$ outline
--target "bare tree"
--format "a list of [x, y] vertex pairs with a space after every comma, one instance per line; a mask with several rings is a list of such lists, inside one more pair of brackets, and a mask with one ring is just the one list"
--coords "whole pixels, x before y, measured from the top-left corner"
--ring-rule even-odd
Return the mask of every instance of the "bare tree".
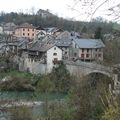
[[76, 11], [78, 14], [79, 15], [72, 17], [75, 18], [76, 18], [83, 15], [83, 13], [86, 18], [87, 21], [88, 19], [91, 20], [93, 19], [94, 15], [98, 13], [102, 10], [104, 15], [108, 16], [106, 17], [111, 17], [111, 21], [112, 20], [117, 22], [120, 21], [120, 2], [119, 2], [116, 0], [73, 0], [73, 5], [68, 5], [68, 6], [72, 11]]

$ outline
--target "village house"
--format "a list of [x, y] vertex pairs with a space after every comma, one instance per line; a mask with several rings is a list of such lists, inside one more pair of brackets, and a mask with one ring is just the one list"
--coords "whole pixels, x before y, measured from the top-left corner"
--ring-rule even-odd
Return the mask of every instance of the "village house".
[[71, 38], [68, 38], [64, 39], [58, 39], [55, 41], [55, 45], [59, 47], [62, 51], [62, 59], [65, 60], [70, 60], [70, 51], [72, 42]]
[[0, 41], [0, 56], [4, 56], [4, 55], [8, 54], [8, 53], [10, 49], [8, 44], [4, 41]]
[[46, 10], [39, 9], [37, 12], [37, 14], [43, 18], [45, 18], [53, 16], [55, 16], [51, 13], [50, 12], [48, 9]]
[[36, 40], [42, 40], [46, 35], [46, 30], [43, 28], [39, 26], [39, 27], [36, 28]]
[[15, 31], [15, 29], [17, 26], [13, 23], [7, 23], [3, 25], [3, 32], [8, 35], [13, 35]]
[[105, 46], [103, 42], [99, 39], [73, 39], [72, 46], [73, 44], [73, 55], [72, 53], [73, 59], [78, 59], [82, 61], [98, 61], [96, 60], [102, 61], [103, 59], [103, 49]]
[[28, 63], [30, 63], [27, 69], [29, 69], [30, 72], [32, 66], [30, 65], [32, 64], [36, 63], [35, 62], [40, 64], [44, 64], [45, 66], [45, 63], [47, 67], [46, 68], [49, 73], [52, 69], [53, 67], [54, 66], [62, 60], [62, 50], [55, 45], [53, 44], [45, 44], [40, 41], [36, 41], [36, 42], [32, 44], [32, 45], [28, 50], [28, 54], [27, 52], [28, 56], [26, 65]]
[[0, 41], [0, 56], [9, 55], [11, 56], [9, 57], [13, 57], [15, 55], [20, 56], [21, 53], [25, 50], [26, 50], [29, 42], [27, 39], [23, 38], [19, 38], [14, 41]]
[[63, 32], [63, 30], [56, 27], [47, 27], [49, 28], [44, 28], [46, 32], [46, 34], [57, 36], [58, 35], [62, 32]]
[[0, 26], [0, 34], [3, 34], [3, 28], [4, 27]]
[[71, 33], [67, 31], [64, 31], [62, 32], [58, 35], [57, 35], [56, 39], [65, 39], [71, 37]]
[[18, 37], [22, 37], [29, 38], [31, 40], [36, 38], [36, 29], [32, 24], [24, 23], [22, 24], [15, 29], [15, 36]]

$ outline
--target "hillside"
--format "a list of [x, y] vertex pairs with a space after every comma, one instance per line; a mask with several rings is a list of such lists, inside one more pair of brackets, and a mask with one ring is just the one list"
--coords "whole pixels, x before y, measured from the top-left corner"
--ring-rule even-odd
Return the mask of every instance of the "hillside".
[[72, 31], [83, 32], [87, 33], [91, 34], [89, 33], [94, 33], [97, 27], [101, 27], [102, 28], [102, 32], [104, 33], [108, 33], [112, 31], [112, 23], [108, 23], [103, 21], [103, 22], [97, 20], [97, 19], [92, 21], [92, 22], [77, 21], [69, 20], [62, 18], [59, 17], [49, 12], [49, 10], [44, 11], [46, 10], [39, 9], [36, 13], [37, 14], [32, 14], [18, 13], [14, 12], [8, 13], [1, 12], [0, 15], [0, 22], [1, 24], [9, 22], [13, 22], [18, 25], [22, 23], [27, 22], [34, 25], [34, 26], [49, 27], [57, 27], [61, 28], [65, 30]]

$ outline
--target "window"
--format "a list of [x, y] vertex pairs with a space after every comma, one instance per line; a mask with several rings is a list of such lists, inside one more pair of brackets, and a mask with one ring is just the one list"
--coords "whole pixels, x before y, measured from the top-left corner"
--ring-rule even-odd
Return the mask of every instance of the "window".
[[86, 54], [86, 58], [89, 58], [89, 54]]
[[54, 61], [58, 61], [58, 58], [54, 58]]
[[65, 52], [65, 56], [67, 53], [68, 52]]
[[28, 35], [29, 37], [29, 32]]
[[54, 58], [53, 63], [56, 64], [58, 63], [58, 58]]
[[89, 52], [89, 49], [87, 49], [87, 52]]
[[81, 58], [84, 58], [84, 54], [81, 54]]
[[24, 27], [23, 30], [24, 31], [25, 31]]
[[96, 51], [98, 50], [97, 48]]
[[54, 47], [54, 50], [56, 50], [56, 47]]
[[84, 52], [84, 49], [82, 47], [82, 52]]
[[34, 36], [34, 33], [31, 35]]
[[34, 29], [31, 30], [34, 31]]
[[98, 54], [98, 57], [101, 57], [101, 54]]
[[74, 57], [78, 56], [77, 55], [77, 53], [74, 53]]
[[56, 54], [58, 53], [53, 53], [54, 56], [58, 55]]
[[28, 30], [29, 32], [29, 29]]
[[26, 33], [23, 33], [23, 37], [25, 34]]
[[101, 52], [101, 49], [99, 49], [99, 52]]

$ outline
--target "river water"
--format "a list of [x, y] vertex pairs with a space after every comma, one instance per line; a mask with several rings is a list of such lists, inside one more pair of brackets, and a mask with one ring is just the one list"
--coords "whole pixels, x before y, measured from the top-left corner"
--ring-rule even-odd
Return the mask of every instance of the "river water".
[[[13, 103], [16, 103], [14, 104], [18, 106], [17, 110], [18, 108], [19, 110], [19, 102], [25, 103], [25, 105], [29, 103], [30, 103], [30, 104], [34, 102], [37, 104], [28, 105], [26, 106], [30, 109], [31, 115], [31, 117], [35, 119], [39, 118], [43, 113], [43, 107], [42, 102], [43, 104], [46, 96], [44, 93], [26, 92], [23, 92], [11, 91], [8, 91], [4, 92], [0, 92], [0, 101], [4, 101], [6, 102], [1, 103], [0, 106], [0, 107], [3, 106], [5, 105], [7, 101], [8, 101], [13, 101]], [[52, 93], [53, 94], [48, 94], [47, 97], [49, 101], [53, 101], [58, 99], [62, 99], [66, 96], [64, 94], [60, 94]], [[7, 112], [0, 111], [0, 120], [10, 120], [9, 117], [9, 113]], [[10, 103], [10, 104], [7, 104], [6, 108], [7, 106], [10, 110], [10, 107], [12, 108], [13, 110], [12, 106], [10, 106], [11, 103], [11, 102]], [[2, 104], [4, 103], [4, 105]]]

